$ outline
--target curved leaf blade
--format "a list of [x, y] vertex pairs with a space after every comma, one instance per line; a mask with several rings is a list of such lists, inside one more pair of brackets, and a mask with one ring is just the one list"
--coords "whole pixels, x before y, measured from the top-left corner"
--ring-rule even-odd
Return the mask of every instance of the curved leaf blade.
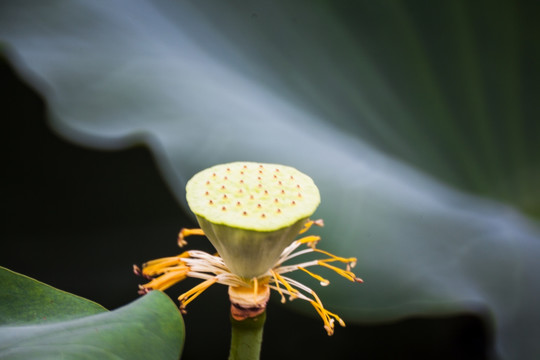
[[97, 314], [108, 311], [100, 305], [91, 301], [57, 289], [21, 274], [16, 273], [8, 269], [0, 267], [0, 283], [2, 287], [0, 291], [0, 326], [4, 325], [39, 324], [49, 322], [55, 322]]
[[[165, 294], [155, 291], [126, 306], [110, 312], [92, 302], [50, 287], [44, 284], [2, 268], [0, 272], [0, 277], [2, 281], [0, 314], [2, 321], [0, 328], [0, 359], [56, 359], [60, 358], [75, 359], [178, 359], [181, 353], [184, 335], [184, 325], [178, 309]], [[41, 308], [38, 301], [44, 304]], [[20, 289], [13, 294], [15, 288]]]

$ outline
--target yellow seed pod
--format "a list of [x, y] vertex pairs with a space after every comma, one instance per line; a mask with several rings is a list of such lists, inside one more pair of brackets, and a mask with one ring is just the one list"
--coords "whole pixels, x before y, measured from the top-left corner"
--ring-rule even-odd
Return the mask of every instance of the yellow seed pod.
[[310, 177], [291, 167], [282, 165], [247, 162], [235, 162], [213, 166], [198, 173], [187, 183], [186, 190], [187, 201], [190, 208], [197, 216], [200, 226], [230, 269], [239, 276], [249, 278], [262, 275], [271, 268], [283, 250], [292, 242], [307, 220], [315, 211], [321, 201], [318, 189]]

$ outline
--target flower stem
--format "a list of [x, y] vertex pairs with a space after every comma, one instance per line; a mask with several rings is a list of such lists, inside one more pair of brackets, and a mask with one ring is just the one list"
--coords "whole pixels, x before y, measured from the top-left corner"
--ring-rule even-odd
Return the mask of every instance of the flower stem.
[[263, 313], [255, 317], [242, 320], [237, 320], [231, 317], [232, 333], [229, 360], [259, 360], [262, 341], [263, 328], [266, 318], [266, 312]]

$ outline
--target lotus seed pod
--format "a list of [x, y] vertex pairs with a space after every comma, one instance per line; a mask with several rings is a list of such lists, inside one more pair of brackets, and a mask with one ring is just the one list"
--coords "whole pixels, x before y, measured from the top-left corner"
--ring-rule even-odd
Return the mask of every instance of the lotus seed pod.
[[191, 178], [186, 186], [187, 200], [190, 208], [196, 215], [202, 229], [232, 272], [244, 278], [256, 277], [264, 274], [275, 264], [283, 250], [292, 243], [310, 216], [314, 213], [320, 202], [319, 191], [310, 177], [291, 167], [274, 164], [265, 164], [249, 162], [236, 162], [214, 166], [198, 173]]

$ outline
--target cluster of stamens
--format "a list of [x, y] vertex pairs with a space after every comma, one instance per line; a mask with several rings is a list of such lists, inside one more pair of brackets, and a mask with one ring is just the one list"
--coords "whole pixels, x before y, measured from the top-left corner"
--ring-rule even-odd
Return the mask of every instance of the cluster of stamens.
[[[261, 299], [261, 291], [269, 289], [275, 290], [280, 294], [282, 303], [286, 301], [285, 295], [289, 295], [289, 300], [300, 299], [307, 301], [312, 305], [323, 320], [325, 328], [329, 336], [333, 334], [335, 320], [342, 326], [346, 325], [339, 316], [325, 309], [317, 294], [309, 287], [283, 274], [301, 270], [317, 280], [324, 286], [329, 285], [330, 281], [307, 269], [308, 267], [321, 266], [329, 269], [353, 282], [363, 282], [350, 271], [356, 265], [356, 258], [343, 258], [315, 248], [321, 237], [312, 235], [296, 240], [284, 250], [274, 267], [265, 274], [251, 279], [242, 278], [232, 273], [219, 255], [211, 255], [201, 251], [193, 250], [184, 252], [177, 256], [153, 260], [144, 264], [142, 270], [135, 266], [135, 273], [152, 280], [148, 283], [140, 286], [139, 292], [143, 294], [151, 290], [164, 290], [187, 277], [200, 278], [204, 281], [183, 294], [178, 298], [181, 310], [185, 313], [185, 306], [192, 301], [209, 287], [217, 282], [235, 289], [247, 289], [247, 295], [244, 299], [244, 305], [249, 309], [260, 308], [264, 310], [267, 298]], [[308, 261], [293, 265], [282, 265], [287, 261], [309, 253], [316, 253], [323, 254], [327, 258]], [[186, 245], [185, 237], [193, 235], [205, 235], [201, 229], [182, 229], [179, 235], [179, 246]], [[313, 225], [323, 226], [322, 220], [307, 222], [300, 234], [304, 233]], [[340, 263], [345, 264], [345, 269], [335, 266], [330, 263]], [[305, 249], [295, 251], [304, 244]]]

